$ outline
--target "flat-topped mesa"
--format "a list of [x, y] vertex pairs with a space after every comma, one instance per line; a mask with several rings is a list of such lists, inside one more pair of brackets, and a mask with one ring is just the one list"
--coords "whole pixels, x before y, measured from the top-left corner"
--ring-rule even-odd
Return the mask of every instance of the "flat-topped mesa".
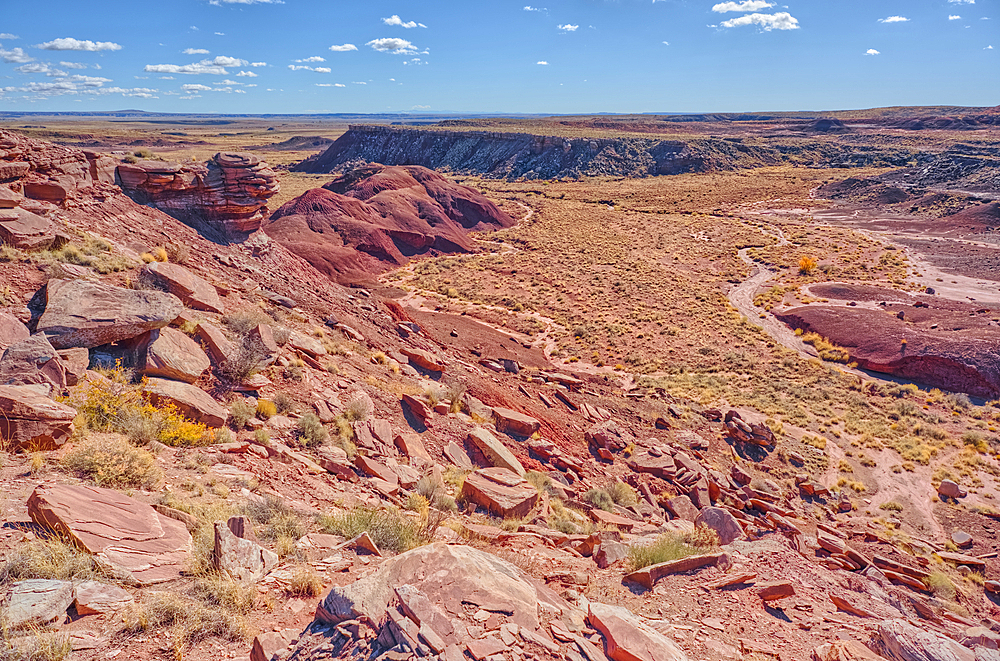
[[248, 234], [259, 229], [267, 209], [267, 200], [281, 190], [276, 174], [266, 163], [252, 154], [220, 152], [204, 164], [179, 164], [146, 160], [131, 164], [121, 163], [117, 169], [117, 182], [128, 194], [141, 203], [150, 204], [188, 224], [205, 224], [231, 237]]

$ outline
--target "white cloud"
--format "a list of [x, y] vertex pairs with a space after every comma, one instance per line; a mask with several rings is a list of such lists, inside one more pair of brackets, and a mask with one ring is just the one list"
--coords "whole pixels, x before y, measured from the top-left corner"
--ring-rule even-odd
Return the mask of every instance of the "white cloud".
[[975, 0], [949, 0], [947, 1], [951, 4], [975, 4]]
[[230, 4], [252, 5], [257, 4], [284, 4], [283, 0], [209, 0], [209, 5], [220, 6]]
[[257, 68], [267, 66], [267, 62], [251, 62], [249, 66]]
[[332, 69], [324, 67], [313, 67], [306, 65], [288, 65], [288, 68], [293, 71], [304, 70], [311, 71], [319, 73], [330, 73]]
[[181, 86], [182, 90], [186, 92], [205, 91], [211, 91], [214, 89], [210, 86], [199, 84], [185, 84]]
[[579, 27], [579, 25], [565, 24], [561, 25], [557, 25], [558, 29], [565, 32], [571, 32], [576, 31]]
[[866, 51], [866, 55], [880, 55], [880, 53], [878, 50], [871, 48], [873, 49], [869, 49]]
[[668, 41], [663, 41], [662, 43], [667, 46], [671, 45], [670, 44]]
[[882, 19], [878, 19], [878, 22], [883, 23], [888, 23], [907, 22], [911, 19], [901, 16], [895, 15]]
[[172, 76], [160, 76], [159, 79], [164, 80], [173, 80], [176, 78]]
[[361, 81], [353, 81], [352, 85], [353, 84], [358, 85], [367, 85], [367, 82]]
[[188, 55], [203, 55], [211, 53], [209, 50], [203, 49], [188, 48], [184, 50], [183, 49], [182, 53]]
[[712, 7], [712, 11], [717, 13], [734, 12], [753, 12], [772, 7], [775, 4], [764, 0], [745, 0], [739, 3], [730, 1], [717, 4]]
[[958, 20], [960, 20], [962, 16], [958, 15], [949, 15], [948, 18], [949, 21]]
[[532, 12], [547, 12], [547, 8], [543, 8], [533, 7], [529, 5], [530, 6], [525, 6], [523, 7], [523, 11]]
[[988, 45], [988, 46], [983, 49], [985, 50], [993, 50], [993, 46], [992, 45]]
[[88, 66], [80, 63], [60, 61], [59, 63], [62, 67], [70, 69], [84, 69]]
[[16, 40], [20, 38], [19, 36], [14, 34], [8, 33], [0, 33], [0, 40]]
[[756, 25], [765, 31], [778, 30], [790, 30], [799, 29], [798, 20], [786, 12], [778, 12], [774, 14], [765, 14], [755, 13], [724, 21], [720, 24], [722, 27], [729, 28], [750, 25]]
[[65, 51], [87, 51], [91, 52], [102, 51], [117, 51], [122, 49], [122, 46], [113, 42], [96, 42], [88, 40], [81, 40], [66, 37], [68, 38], [58, 38], [51, 41], [35, 45], [34, 47], [44, 50]]
[[549, 63], [546, 61], [539, 61], [535, 64], [540, 65], [547, 66]]
[[217, 31], [213, 33], [215, 34], [213, 35], [220, 36], [225, 36], [225, 33]]
[[426, 28], [426, 25], [413, 21], [404, 22], [398, 15], [393, 15], [388, 18], [382, 18], [383, 24], [391, 26], [399, 26], [408, 29], [419, 27]]
[[247, 77], [254, 78], [259, 76], [255, 73], [251, 71], [241, 71], [236, 74], [237, 77]]
[[334, 85], [331, 83], [315, 83], [315, 86], [322, 87], [331, 87]]
[[36, 62], [30, 63], [14, 68], [17, 72], [28, 74], [49, 73], [56, 72], [61, 75], [65, 75], [65, 72], [54, 70], [51, 67], [48, 63], [41, 63]]
[[416, 52], [418, 48], [408, 40], [397, 38], [379, 38], [367, 42], [366, 45], [379, 52], [386, 52], [394, 54], [408, 54]]
[[7, 63], [25, 63], [34, 61], [34, 58], [29, 56], [20, 48], [14, 48], [10, 50], [5, 50], [0, 47], [0, 59]]
[[333, 45], [329, 47], [329, 50], [336, 52], [342, 52], [355, 51], [359, 49], [353, 44], [347, 43], [340, 45]]
[[294, 60], [297, 63], [312, 63], [325, 62], [325, 58], [318, 56], [312, 56], [307, 58]]
[[154, 73], [195, 75], [201, 74], [218, 75], [228, 75], [227, 67], [238, 67], [247, 65], [247, 61], [226, 56], [218, 56], [213, 59], [206, 59], [199, 62], [186, 65], [162, 64], [146, 65], [143, 71]]
[[421, 58], [416, 57], [402, 63], [405, 65], [412, 65], [417, 66], [426, 65], [428, 62], [421, 60]]

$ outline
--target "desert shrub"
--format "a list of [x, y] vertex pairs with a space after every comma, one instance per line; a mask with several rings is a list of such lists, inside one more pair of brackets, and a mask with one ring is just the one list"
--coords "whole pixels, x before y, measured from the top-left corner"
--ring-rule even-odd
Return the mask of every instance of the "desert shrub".
[[707, 552], [715, 546], [704, 539], [691, 539], [690, 541], [683, 536], [672, 533], [665, 533], [657, 538], [655, 542], [647, 546], [635, 545], [629, 547], [627, 562], [631, 572], [651, 565]]
[[798, 266], [799, 273], [803, 275], [810, 275], [817, 267], [817, 263], [815, 259], [809, 256], [803, 256], [799, 259]]
[[419, 527], [394, 509], [386, 509], [358, 506], [333, 515], [321, 516], [319, 523], [325, 533], [336, 534], [351, 539], [366, 531], [380, 550], [400, 553], [419, 545]]
[[832, 362], [847, 363], [850, 357], [848, 351], [841, 347], [836, 346], [828, 340], [817, 333], [809, 332], [800, 336], [803, 342], [813, 345], [816, 349], [820, 358], [824, 360]]
[[255, 523], [259, 525], [258, 534], [265, 539], [275, 540], [281, 537], [291, 538], [296, 540], [302, 537], [306, 532], [306, 528], [301, 518], [280, 498], [270, 495], [266, 495], [259, 499], [252, 499], [243, 506], [242, 511], [247, 516]]
[[543, 473], [535, 471], [527, 471], [524, 476], [525, 479], [535, 487], [539, 494], [545, 493], [552, 483], [552, 479]]
[[142, 390], [142, 386], [130, 382], [128, 372], [118, 363], [115, 368], [106, 372], [107, 380], [91, 382], [84, 392], [82, 400], [71, 401], [83, 417], [89, 429], [101, 432], [113, 432], [125, 435], [138, 445], [156, 441], [172, 446], [195, 446], [208, 444], [212, 440], [205, 425], [188, 420], [171, 404], [158, 407], [149, 402]]
[[260, 371], [268, 356], [267, 352], [259, 340], [244, 333], [241, 336], [235, 353], [227, 359], [220, 369], [220, 375], [231, 383], [242, 383]]
[[256, 416], [262, 420], [268, 420], [279, 412], [274, 402], [260, 398], [257, 403], [256, 412]]
[[124, 632], [134, 634], [166, 628], [172, 628], [175, 651], [179, 657], [181, 649], [187, 645], [196, 643], [211, 637], [216, 637], [236, 642], [246, 641], [249, 637], [249, 626], [246, 619], [214, 604], [208, 604], [186, 595], [170, 591], [157, 591], [145, 594], [142, 600], [123, 611]]
[[149, 451], [136, 447], [120, 434], [101, 434], [93, 436], [74, 446], [62, 457], [61, 464], [68, 469], [82, 474], [93, 480], [98, 486], [155, 488], [162, 482], [164, 475], [155, 458]]
[[165, 245], [165, 250], [168, 260], [171, 262], [182, 265], [188, 263], [190, 256], [190, 249], [186, 245], [172, 242]]
[[307, 447], [315, 447], [321, 445], [329, 440], [329, 434], [318, 418], [314, 413], [309, 413], [298, 419], [298, 435], [300, 443]]
[[608, 485], [605, 490], [615, 504], [621, 505], [626, 507], [634, 505], [638, 502], [636, 493], [632, 487], [620, 481], [615, 481]]
[[357, 392], [345, 405], [343, 416], [346, 420], [350, 422], [362, 420], [372, 414], [373, 410], [371, 400], [361, 392]]
[[967, 431], [962, 436], [962, 441], [966, 446], [970, 446], [980, 453], [985, 453], [990, 450], [990, 446], [982, 434], [974, 431]]
[[241, 397], [233, 402], [230, 407], [230, 421], [233, 427], [238, 430], [243, 429], [250, 420], [256, 413], [255, 408], [248, 399]]
[[246, 615], [252, 611], [257, 599], [257, 591], [252, 585], [248, 585], [233, 580], [222, 574], [213, 574], [197, 581], [194, 586], [195, 593], [201, 600], [210, 605], [218, 606], [230, 612]]
[[222, 319], [223, 324], [231, 331], [238, 336], [245, 336], [252, 330], [262, 323], [268, 323], [271, 319], [262, 312], [258, 310], [240, 310], [225, 315]]
[[956, 411], [964, 411], [969, 409], [972, 407], [972, 403], [969, 397], [966, 393], [950, 393], [944, 397], [945, 405]]
[[254, 433], [255, 442], [260, 445], [265, 446], [270, 446], [270, 439], [268, 431], [265, 429], [256, 429]]
[[879, 509], [886, 511], [899, 512], [903, 511], [904, 507], [901, 504], [894, 501], [889, 501], [880, 505]]
[[284, 591], [289, 595], [295, 597], [315, 597], [320, 595], [324, 586], [322, 578], [308, 565], [304, 565], [296, 568]]
[[606, 490], [593, 488], [584, 493], [583, 500], [598, 508], [609, 512], [613, 511], [614, 505], [613, 500]]
[[31, 579], [83, 580], [93, 579], [98, 574], [98, 570], [90, 555], [57, 537], [47, 536], [20, 543], [0, 562], [0, 585], [6, 585], [17, 581]]
[[276, 343], [280, 346], [284, 346], [289, 340], [291, 332], [287, 327], [279, 326], [272, 326], [272, 334]]
[[285, 414], [294, 410], [297, 405], [297, 401], [291, 396], [284, 392], [277, 392], [273, 399], [273, 403], [276, 408], [277, 413], [281, 414]]
[[924, 581], [928, 588], [939, 598], [947, 600], [951, 600], [955, 597], [956, 591], [955, 586], [947, 574], [941, 571], [932, 571], [928, 577]]
[[89, 267], [102, 274], [106, 274], [130, 269], [137, 265], [133, 261], [121, 255], [113, 255], [111, 245], [105, 241], [85, 234], [80, 243], [69, 243], [54, 251], [44, 251], [35, 256], [39, 262], [60, 262]]

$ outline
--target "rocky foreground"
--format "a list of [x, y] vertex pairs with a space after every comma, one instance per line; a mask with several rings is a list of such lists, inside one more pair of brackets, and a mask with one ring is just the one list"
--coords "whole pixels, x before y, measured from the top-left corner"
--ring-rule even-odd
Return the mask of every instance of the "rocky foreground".
[[[0, 223], [9, 240], [0, 269], [8, 288], [0, 318], [0, 431], [5, 442], [3, 555], [4, 654], [16, 659], [44, 645], [77, 659], [137, 658], [378, 659], [637, 661], [763, 659], [975, 661], [1000, 658], [995, 535], [908, 527], [860, 515], [861, 498], [814, 467], [815, 456], [775, 451], [783, 441], [759, 411], [710, 408], [546, 365], [517, 336], [499, 334], [504, 350], [437, 344], [401, 305], [362, 289], [346, 290], [263, 232], [227, 245], [211, 243], [169, 215], [135, 203], [110, 184], [106, 159], [3, 134], [0, 197], [10, 209]], [[927, 501], [957, 502], [968, 490], [947, 479], [920, 488]], [[657, 400], [657, 416], [633, 403]]]

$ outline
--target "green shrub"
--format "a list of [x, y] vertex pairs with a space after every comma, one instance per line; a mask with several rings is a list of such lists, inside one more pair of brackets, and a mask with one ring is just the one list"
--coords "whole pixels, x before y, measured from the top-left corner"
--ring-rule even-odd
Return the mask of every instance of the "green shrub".
[[255, 408], [247, 398], [240, 397], [233, 402], [230, 407], [230, 421], [233, 427], [238, 430], [242, 430], [255, 414]]
[[418, 545], [420, 538], [418, 526], [394, 509], [386, 509], [357, 506], [337, 514], [321, 516], [319, 523], [325, 533], [336, 534], [351, 539], [366, 531], [380, 550], [401, 553]]
[[695, 531], [696, 537], [684, 536], [671, 533], [666, 533], [658, 537], [653, 544], [646, 546], [634, 545], [629, 548], [627, 562], [631, 572], [651, 565], [678, 559], [707, 552], [716, 546], [707, 537], [704, 532]]
[[61, 462], [64, 467], [82, 474], [91, 479], [99, 486], [120, 487], [136, 487], [150, 489], [157, 487], [163, 480], [164, 475], [155, 458], [149, 451], [136, 447], [120, 434], [102, 434], [93, 436], [74, 446], [64, 456]]
[[615, 481], [606, 487], [606, 491], [614, 503], [626, 507], [636, 505], [638, 501], [636, 493], [632, 487], [620, 481]]
[[301, 444], [307, 447], [315, 447], [321, 445], [329, 440], [329, 434], [318, 418], [314, 413], [309, 413], [298, 419], [298, 430], [299, 440]]
[[56, 537], [41, 537], [18, 544], [0, 563], [0, 586], [27, 579], [87, 580], [97, 577], [98, 571], [90, 555]]
[[278, 414], [285, 414], [294, 410], [297, 405], [296, 400], [285, 392], [277, 392], [273, 400]]
[[615, 504], [611, 496], [604, 490], [593, 488], [584, 494], [583, 499], [594, 506], [605, 511], [612, 512]]
[[262, 420], [267, 420], [277, 414], [277, 406], [271, 401], [259, 398], [256, 409], [256, 416]]

